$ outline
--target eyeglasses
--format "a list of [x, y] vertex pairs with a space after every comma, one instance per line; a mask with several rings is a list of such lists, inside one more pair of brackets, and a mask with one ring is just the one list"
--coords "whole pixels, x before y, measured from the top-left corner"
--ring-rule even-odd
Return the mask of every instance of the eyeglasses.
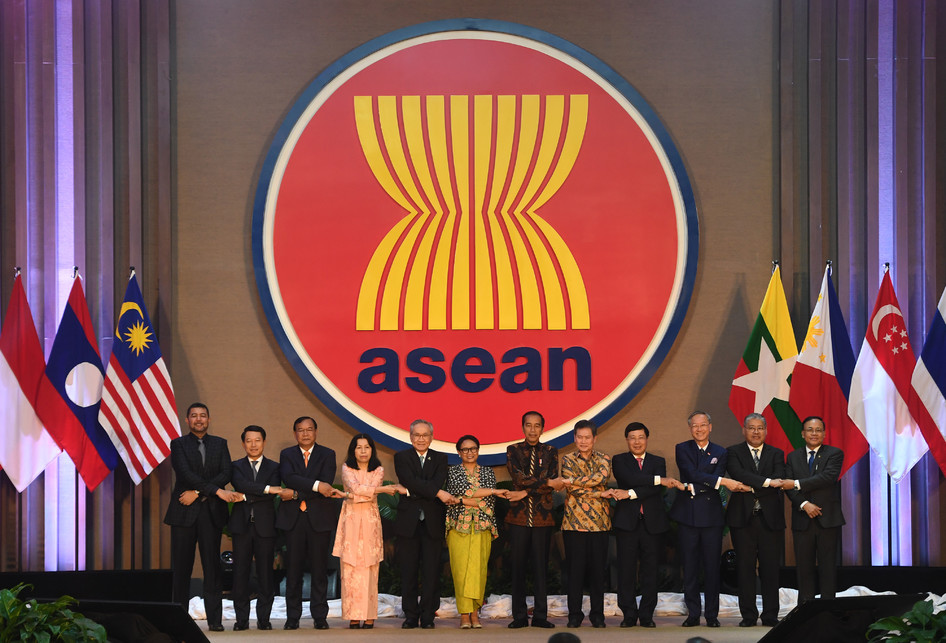
[[804, 432], [815, 433], [824, 433], [826, 429], [822, 428], [816, 428], [808, 427], [803, 429]]
[[411, 439], [425, 440], [429, 440], [432, 438], [432, 434], [425, 434], [411, 433], [410, 436]]
[[478, 452], [479, 448], [480, 447], [473, 446], [475, 447], [469, 447], [459, 448], [458, 451], [460, 453], [464, 453], [468, 454]]

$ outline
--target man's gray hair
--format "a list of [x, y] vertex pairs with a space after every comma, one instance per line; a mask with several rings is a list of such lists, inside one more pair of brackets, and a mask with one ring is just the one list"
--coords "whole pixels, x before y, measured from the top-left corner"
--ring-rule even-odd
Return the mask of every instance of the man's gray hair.
[[410, 429], [409, 433], [413, 434], [416, 426], [422, 424], [426, 424], [429, 428], [432, 436], [434, 430], [433, 426], [431, 422], [423, 419], [417, 419], [412, 421], [410, 425]]
[[762, 414], [758, 413], [750, 413], [744, 418], [743, 425], [745, 428], [750, 420], [762, 420], [763, 426], [767, 428], [767, 423], [766, 419]]
[[712, 424], [712, 420], [709, 413], [701, 410], [695, 410], [688, 416], [687, 421], [688, 425], [692, 425], [692, 420], [695, 416], [699, 415], [703, 415], [706, 417], [709, 424]]

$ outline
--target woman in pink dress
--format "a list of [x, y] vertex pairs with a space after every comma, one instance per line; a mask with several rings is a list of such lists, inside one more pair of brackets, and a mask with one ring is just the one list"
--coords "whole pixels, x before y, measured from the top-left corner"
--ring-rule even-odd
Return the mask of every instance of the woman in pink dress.
[[350, 620], [350, 629], [372, 629], [378, 611], [378, 584], [379, 564], [383, 557], [381, 521], [376, 497], [378, 493], [399, 493], [407, 491], [399, 484], [383, 486], [384, 471], [377, 457], [373, 440], [367, 434], [359, 434], [351, 439], [346, 460], [342, 467], [342, 478], [344, 487], [343, 504], [339, 519], [333, 552], [341, 561], [341, 582], [342, 616]]

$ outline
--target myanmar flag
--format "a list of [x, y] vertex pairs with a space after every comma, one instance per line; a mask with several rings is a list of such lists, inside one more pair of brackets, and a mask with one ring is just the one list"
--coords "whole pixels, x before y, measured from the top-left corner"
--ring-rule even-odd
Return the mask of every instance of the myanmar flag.
[[790, 379], [797, 357], [797, 349], [786, 300], [780, 277], [780, 270], [777, 266], [772, 274], [761, 309], [734, 377], [728, 405], [741, 425], [748, 413], [761, 413], [766, 418], [768, 431], [766, 441], [788, 453], [803, 444], [801, 433], [801, 422], [789, 404]]

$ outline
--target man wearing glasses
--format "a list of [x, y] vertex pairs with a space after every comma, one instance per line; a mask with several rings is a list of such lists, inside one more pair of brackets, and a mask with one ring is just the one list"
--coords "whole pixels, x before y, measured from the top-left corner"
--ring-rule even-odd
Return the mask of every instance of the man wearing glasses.
[[787, 479], [782, 484], [792, 504], [792, 525], [798, 582], [798, 605], [815, 597], [816, 575], [818, 576], [821, 598], [836, 598], [837, 550], [840, 528], [845, 522], [841, 508], [841, 488], [839, 478], [842, 468], [844, 455], [842, 449], [824, 444], [826, 428], [822, 417], [812, 416], [804, 419], [802, 433], [806, 445], [793, 451], [787, 456], [786, 473]]
[[[406, 617], [401, 627], [407, 629], [416, 628], [433, 629], [434, 617], [440, 601], [439, 592], [440, 563], [445, 533], [445, 505], [460, 502], [443, 489], [447, 474], [447, 456], [429, 448], [433, 437], [433, 427], [429, 421], [418, 419], [411, 423], [409, 433], [412, 447], [396, 453], [394, 457], [395, 470], [399, 483], [407, 489], [408, 494], [399, 501], [395, 530], [397, 537], [397, 556], [401, 570], [402, 609]], [[420, 592], [418, 592], [418, 576], [420, 572]]]

